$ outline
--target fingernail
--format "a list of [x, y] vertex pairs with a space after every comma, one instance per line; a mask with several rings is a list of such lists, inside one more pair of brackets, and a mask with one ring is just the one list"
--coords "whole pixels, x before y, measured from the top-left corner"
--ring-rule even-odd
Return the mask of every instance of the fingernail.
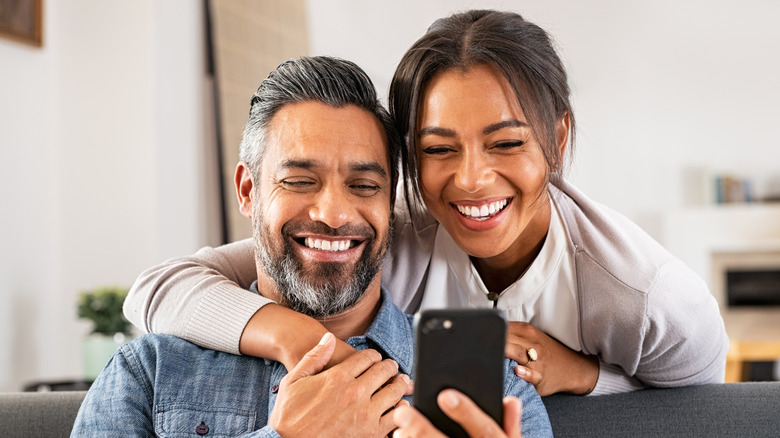
[[455, 394], [449, 391], [442, 393], [442, 400], [445, 405], [450, 408], [454, 408], [458, 406], [460, 400], [458, 398]]
[[332, 333], [328, 332], [321, 338], [321, 339], [318, 345], [322, 345], [326, 344], [330, 341], [332, 336], [333, 336]]
[[515, 367], [515, 372], [516, 376], [521, 377], [526, 375], [527, 374], [527, 370], [522, 366], [519, 365]]
[[411, 413], [408, 407], [398, 407], [393, 414], [393, 419], [397, 426], [401, 427], [405, 427], [410, 423], [411, 419]]

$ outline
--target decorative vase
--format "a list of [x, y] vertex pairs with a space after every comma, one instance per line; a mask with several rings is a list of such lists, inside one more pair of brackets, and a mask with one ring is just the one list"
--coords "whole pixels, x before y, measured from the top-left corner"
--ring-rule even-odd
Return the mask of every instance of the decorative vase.
[[116, 333], [112, 335], [97, 333], [93, 333], [84, 339], [83, 348], [84, 374], [85, 380], [92, 381], [98, 376], [110, 359], [120, 346], [129, 341], [129, 337], [122, 333]]

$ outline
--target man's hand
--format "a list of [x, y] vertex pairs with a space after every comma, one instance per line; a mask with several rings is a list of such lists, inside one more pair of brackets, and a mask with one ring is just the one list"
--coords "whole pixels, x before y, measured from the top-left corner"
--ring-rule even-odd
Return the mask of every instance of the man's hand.
[[326, 333], [321, 340], [280, 383], [277, 399], [268, 423], [284, 438], [317, 436], [322, 437], [384, 437], [395, 428], [391, 410], [409, 389], [410, 381], [407, 375], [397, 375], [398, 364], [390, 359], [382, 360], [380, 354], [374, 350], [358, 351], [343, 362], [325, 371], [321, 371], [334, 353], [336, 338], [330, 333]]
[[[503, 402], [504, 408], [504, 422], [503, 429], [470, 399], [458, 391], [453, 389], [442, 390], [437, 397], [437, 403], [444, 413], [461, 426], [472, 437], [494, 437], [521, 438], [521, 404], [519, 399], [515, 397], [506, 397]], [[395, 410], [394, 419], [398, 427], [393, 434], [393, 438], [419, 437], [446, 438], [442, 433], [431, 424], [425, 416], [415, 409], [407, 405], [402, 405]]]
[[[516, 375], [534, 385], [541, 396], [562, 392], [577, 394], [586, 394], [593, 390], [598, 379], [599, 371], [598, 359], [594, 356], [588, 356], [570, 349], [542, 331], [527, 323], [519, 322], [509, 322], [507, 333], [507, 343], [505, 351], [507, 357], [516, 361], [521, 364], [515, 368]], [[530, 360], [528, 353], [528, 348], [533, 348], [537, 355], [535, 360]]]

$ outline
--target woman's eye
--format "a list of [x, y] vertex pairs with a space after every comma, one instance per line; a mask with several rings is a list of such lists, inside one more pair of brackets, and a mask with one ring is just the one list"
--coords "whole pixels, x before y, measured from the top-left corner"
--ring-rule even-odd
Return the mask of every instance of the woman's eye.
[[429, 146], [431, 147], [426, 147], [422, 148], [422, 152], [429, 155], [439, 155], [444, 154], [452, 150], [449, 146]]
[[494, 147], [500, 149], [509, 149], [522, 146], [526, 143], [523, 141], [506, 141], [502, 142], [496, 143]]

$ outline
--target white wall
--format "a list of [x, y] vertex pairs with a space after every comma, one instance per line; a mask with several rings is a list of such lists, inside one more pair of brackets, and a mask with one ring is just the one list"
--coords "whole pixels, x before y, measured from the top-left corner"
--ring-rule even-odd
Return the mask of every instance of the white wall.
[[131, 2], [96, 0], [45, 2], [45, 45], [41, 50], [0, 39], [0, 182], [3, 188], [0, 261], [0, 332], [0, 390], [16, 390], [33, 380], [77, 378], [81, 372], [81, 338], [90, 325], [75, 318], [75, 296], [80, 290], [106, 284], [130, 285], [141, 269], [174, 255], [189, 253], [208, 242], [211, 230], [206, 223], [204, 190], [206, 139], [209, 135], [204, 113], [205, 79], [201, 2], [148, 0]]
[[[79, 290], [107, 283], [131, 283], [141, 270], [170, 256], [191, 253], [200, 246], [214, 242], [213, 182], [208, 112], [211, 107], [203, 71], [202, 2], [186, 0], [64, 0], [45, 3], [45, 47], [37, 49], [0, 39], [0, 182], [3, 192], [0, 222], [0, 390], [14, 390], [30, 380], [78, 377], [80, 370], [80, 339], [88, 327], [75, 319], [75, 296]], [[401, 53], [437, 18], [460, 8], [489, 7], [515, 10], [550, 31], [557, 41], [570, 74], [579, 126], [579, 144], [571, 179], [593, 197], [623, 212], [657, 236], [664, 213], [690, 204], [696, 189], [684, 184], [691, 169], [738, 172], [767, 179], [780, 173], [780, 124], [776, 123], [780, 93], [780, 28], [773, 22], [780, 14], [780, 4], [759, 0], [742, 1], [605, 0], [491, 1], [438, 0], [412, 1], [311, 0], [308, 5], [312, 54], [331, 54], [355, 60], [369, 72], [383, 95]]]

